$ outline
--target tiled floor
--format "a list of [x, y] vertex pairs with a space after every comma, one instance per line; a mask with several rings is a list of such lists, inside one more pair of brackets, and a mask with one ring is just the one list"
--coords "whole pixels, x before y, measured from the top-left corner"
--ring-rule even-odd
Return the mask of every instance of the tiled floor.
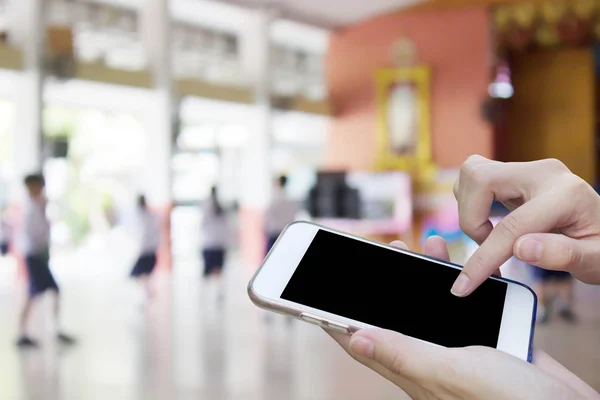
[[556, 319], [552, 320], [548, 325], [540, 326], [536, 328], [535, 340], [536, 346], [544, 350], [600, 392], [600, 287], [595, 287], [582, 284], [578, 284], [576, 289], [577, 309], [580, 320], [578, 324], [573, 326]]
[[[43, 350], [20, 353], [13, 347], [16, 325], [16, 310], [24, 289], [16, 284], [13, 267], [0, 261], [0, 399], [23, 400], [147, 400], [236, 399], [253, 400], [398, 399], [403, 397], [393, 385], [351, 360], [318, 328], [299, 322], [288, 323], [278, 316], [271, 325], [266, 325], [263, 314], [247, 300], [245, 288], [249, 273], [234, 265], [229, 268], [225, 282], [226, 301], [221, 309], [215, 300], [216, 287], [201, 285], [197, 261], [181, 260], [173, 276], [159, 275], [160, 296], [154, 304], [144, 309], [138, 288], [126, 279], [127, 265], [87, 257], [88, 262], [68, 271], [56, 269], [63, 288], [65, 324], [79, 337], [80, 343], [71, 349], [57, 347], [49, 334], [51, 325], [42, 311], [50, 306], [47, 301], [36, 314], [34, 330], [43, 340]], [[573, 328], [558, 321], [537, 329], [537, 345], [547, 350], [600, 390], [600, 289], [580, 285], [577, 292], [582, 322]]]

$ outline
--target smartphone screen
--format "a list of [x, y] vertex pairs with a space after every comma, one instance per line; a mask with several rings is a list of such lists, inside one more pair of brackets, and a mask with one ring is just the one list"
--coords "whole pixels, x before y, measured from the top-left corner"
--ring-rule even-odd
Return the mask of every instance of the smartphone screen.
[[409, 336], [448, 347], [460, 347], [474, 345], [497, 347], [507, 287], [507, 283], [488, 279], [468, 297], [458, 298], [450, 293], [450, 289], [460, 270], [326, 231], [319, 230], [282, 293], [281, 298], [378, 327], [393, 330]]

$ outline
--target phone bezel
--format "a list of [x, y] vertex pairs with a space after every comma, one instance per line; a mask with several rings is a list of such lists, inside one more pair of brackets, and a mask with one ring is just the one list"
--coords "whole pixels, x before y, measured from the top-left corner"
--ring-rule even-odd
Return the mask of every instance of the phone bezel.
[[[299, 221], [288, 225], [279, 238], [248, 285], [248, 292], [253, 302], [260, 307], [276, 312], [300, 318], [304, 312], [349, 326], [349, 333], [373, 326], [361, 322], [280, 298], [281, 294], [289, 281], [318, 231], [324, 230], [350, 238], [457, 269], [461, 269], [461, 266], [376, 242], [367, 239], [309, 222]], [[537, 298], [534, 292], [524, 284], [503, 278], [491, 277], [493, 279], [508, 283], [497, 348], [521, 359], [530, 361], [537, 303]]]

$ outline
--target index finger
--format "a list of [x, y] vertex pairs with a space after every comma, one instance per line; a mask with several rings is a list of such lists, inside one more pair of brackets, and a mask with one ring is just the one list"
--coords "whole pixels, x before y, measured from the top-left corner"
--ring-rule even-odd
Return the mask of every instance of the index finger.
[[450, 291], [455, 295], [461, 297], [469, 295], [484, 281], [513, 255], [513, 247], [518, 238], [526, 234], [547, 232], [554, 228], [562, 216], [562, 212], [551, 212], [554, 210], [564, 208], [557, 204], [557, 196], [547, 195], [534, 198], [509, 214], [501, 220], [486, 239], [466, 263]]

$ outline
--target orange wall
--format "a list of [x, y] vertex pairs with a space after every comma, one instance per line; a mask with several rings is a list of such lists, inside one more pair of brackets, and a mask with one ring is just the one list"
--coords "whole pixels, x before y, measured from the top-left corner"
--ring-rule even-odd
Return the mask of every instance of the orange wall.
[[432, 148], [434, 160], [440, 168], [458, 167], [467, 156], [474, 153], [492, 157], [493, 145], [492, 129], [482, 120], [479, 107], [485, 96], [490, 77], [492, 46], [489, 16], [484, 6], [457, 10], [396, 13], [376, 18], [365, 23], [345, 29], [332, 35], [326, 61], [327, 77], [335, 118], [331, 130], [326, 156], [326, 166], [330, 169], [368, 169], [373, 167], [376, 154], [376, 114], [374, 74], [378, 68], [389, 66], [389, 49], [397, 38], [408, 37], [414, 41], [418, 49], [420, 62], [429, 65], [432, 70]]

